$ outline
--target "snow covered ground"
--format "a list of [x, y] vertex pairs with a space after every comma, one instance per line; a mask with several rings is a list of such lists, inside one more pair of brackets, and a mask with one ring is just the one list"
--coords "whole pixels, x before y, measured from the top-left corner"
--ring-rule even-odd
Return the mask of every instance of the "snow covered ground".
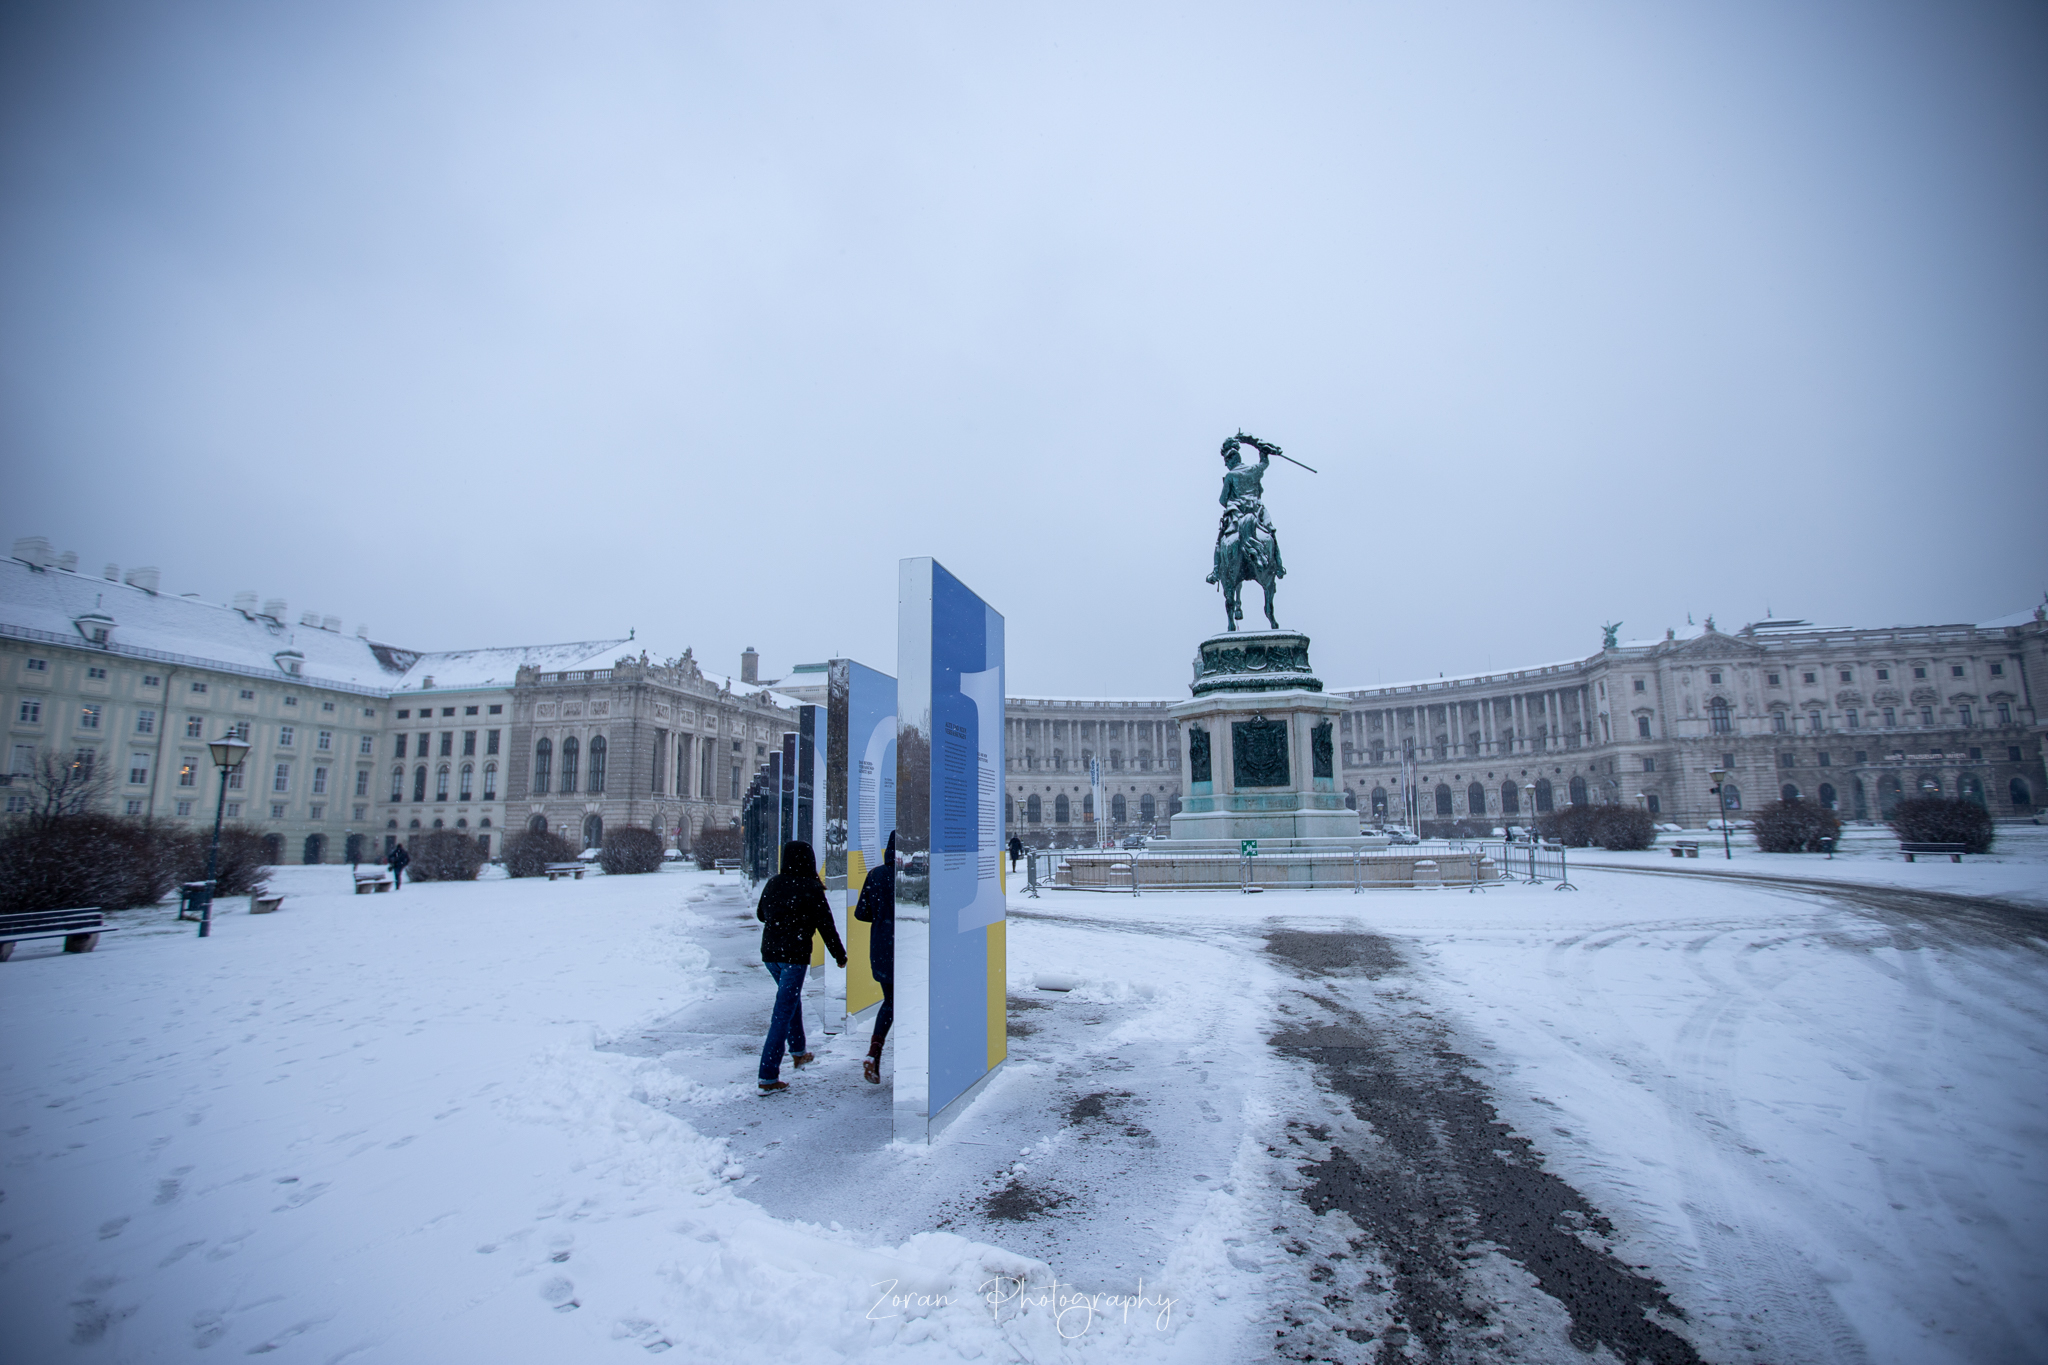
[[[1366, 1360], [1612, 1358], [1644, 1323], [1666, 1359], [1920, 1362], [2047, 1359], [2048, 942], [2040, 915], [1962, 915], [1888, 891], [1859, 901], [1737, 883], [1585, 870], [1581, 888], [1013, 899], [1011, 1063], [975, 1106], [929, 1150], [890, 1143], [887, 1093], [857, 1076], [866, 1033], [812, 1039], [821, 1061], [773, 1099], [751, 1093], [769, 993], [742, 884], [693, 871], [548, 884], [492, 880], [356, 898], [342, 869], [280, 869], [281, 914], [229, 914], [205, 943], [159, 910], [83, 957], [25, 943], [0, 976], [0, 1299], [10, 1360], [151, 1361], [221, 1353], [311, 1361], [583, 1361], [679, 1350], [689, 1360], [1242, 1360], [1284, 1355]], [[1444, 1157], [1463, 1185], [1443, 1188], [1398, 1121], [1403, 1106], [1449, 1105], [1478, 1138]], [[1936, 864], [1944, 890], [2007, 889], [2021, 872]], [[1469, 1207], [1497, 1176], [1507, 1205], [1545, 1210], [1531, 1228]], [[1035, 989], [1044, 971], [1080, 979], [1071, 993]], [[1620, 1311], [1571, 1290], [1589, 1275]]]

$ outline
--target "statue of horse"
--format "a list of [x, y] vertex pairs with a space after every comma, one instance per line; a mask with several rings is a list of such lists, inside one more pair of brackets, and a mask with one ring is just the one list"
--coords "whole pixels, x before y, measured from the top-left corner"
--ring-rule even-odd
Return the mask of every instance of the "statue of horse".
[[1271, 532], [1263, 526], [1256, 504], [1252, 507], [1234, 507], [1227, 516], [1215, 550], [1216, 567], [1207, 581], [1221, 584], [1223, 591], [1230, 631], [1238, 630], [1237, 622], [1242, 619], [1241, 585], [1248, 581], [1256, 581], [1264, 592], [1264, 612], [1272, 629], [1279, 629], [1274, 611], [1274, 594], [1277, 581], [1282, 572], [1277, 544]]

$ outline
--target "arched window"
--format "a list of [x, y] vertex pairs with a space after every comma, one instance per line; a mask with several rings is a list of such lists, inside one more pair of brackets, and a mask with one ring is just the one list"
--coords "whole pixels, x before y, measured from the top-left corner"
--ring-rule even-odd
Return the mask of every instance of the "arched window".
[[474, 764], [465, 763], [461, 767], [459, 777], [458, 799], [467, 802], [473, 800], [474, 786]]
[[1067, 795], [1062, 793], [1056, 796], [1054, 804], [1054, 822], [1062, 824], [1070, 823], [1070, 803]]
[[1084, 823], [1093, 823], [1096, 818], [1093, 795], [1092, 791], [1082, 795], [1082, 818]]
[[1535, 784], [1535, 813], [1546, 813], [1554, 810], [1552, 785], [1547, 778], [1539, 778]]
[[1447, 784], [1440, 783], [1435, 786], [1435, 812], [1440, 817], [1450, 817], [1454, 815], [1453, 797], [1451, 789]]
[[1958, 781], [1958, 793], [1961, 799], [1975, 803], [1981, 807], [1986, 805], [1981, 781], [1976, 775], [1964, 775]]
[[422, 823], [419, 818], [415, 817], [409, 821], [408, 828], [412, 830], [418, 830], [422, 828]]
[[1121, 794], [1114, 794], [1111, 800], [1111, 818], [1113, 822], [1121, 824], [1127, 820], [1127, 806], [1125, 797]]
[[444, 802], [448, 800], [450, 796], [451, 765], [443, 763], [438, 766], [436, 777], [436, 800]]
[[548, 825], [545, 815], [536, 812], [528, 819], [527, 828], [529, 832], [538, 833], [547, 833]]
[[403, 800], [404, 774], [405, 770], [401, 764], [393, 767], [391, 775], [391, 801], [396, 802]]
[[1036, 794], [1028, 796], [1025, 805], [1026, 823], [1035, 825], [1042, 822], [1042, 804], [1040, 796]]
[[1724, 698], [1716, 697], [1709, 700], [1708, 707], [1711, 733], [1724, 734], [1732, 733], [1732, 717], [1730, 705]]
[[1155, 821], [1157, 814], [1157, 805], [1153, 793], [1142, 793], [1140, 799], [1140, 819], [1148, 823]]
[[579, 741], [575, 736], [568, 736], [562, 740], [560, 754], [561, 772], [559, 791], [565, 795], [574, 794], [577, 789], [579, 749]]
[[1887, 773], [1879, 777], [1877, 785], [1880, 819], [1889, 819], [1902, 797], [1902, 783], [1896, 774]]
[[1736, 784], [1724, 780], [1722, 787], [1722, 802], [1725, 810], [1739, 810], [1743, 807], [1740, 789]]
[[422, 802], [426, 799], [427, 767], [423, 764], [416, 767], [414, 774], [413, 794], [412, 798], [414, 802]]
[[441, 830], [444, 826], [444, 821], [437, 817], [432, 822], [432, 828]]
[[595, 736], [589, 743], [589, 770], [587, 790], [589, 794], [602, 794], [605, 789], [607, 750], [607, 742], [604, 736]]
[[488, 802], [497, 800], [497, 787], [498, 765], [493, 762], [485, 765], [483, 777], [483, 800]]
[[458, 818], [455, 823], [455, 828], [460, 829], [465, 829], [469, 826], [466, 818]]
[[[534, 795], [547, 795], [550, 790], [552, 747], [551, 741], [545, 738], [536, 743], [533, 775], [529, 791]], [[546, 829], [544, 820], [539, 828]]]
[[1502, 784], [1500, 806], [1501, 813], [1505, 815], [1515, 815], [1520, 813], [1520, 791], [1512, 779]]
[[2022, 778], [2014, 777], [2009, 783], [2009, 800], [2015, 811], [2022, 813], [2030, 812], [2033, 807], [2030, 785]]
[[1796, 802], [1801, 800], [1801, 792], [1796, 785], [1787, 783], [1781, 789], [1781, 799], [1786, 802]]
[[262, 836], [265, 850], [265, 864], [273, 866], [282, 865], [285, 846], [284, 837], [280, 834], [273, 833]]
[[1370, 806], [1372, 814], [1378, 819], [1384, 819], [1388, 806], [1388, 794], [1385, 788], [1380, 786], [1375, 786], [1370, 793]]
[[1832, 811], [1837, 809], [1837, 792], [1831, 783], [1822, 783], [1817, 790], [1817, 798], [1821, 806], [1826, 809]]
[[584, 849], [602, 848], [603, 824], [600, 816], [594, 813], [586, 816], [583, 825], [583, 845]]
[[307, 865], [318, 865], [324, 861], [325, 836], [317, 833], [306, 836], [302, 851], [302, 860]]
[[1486, 815], [1486, 792], [1483, 785], [1475, 781], [1468, 786], [1467, 798], [1469, 814], [1475, 817]]
[[1588, 790], [1587, 785], [1583, 777], [1575, 776], [1569, 781], [1569, 803], [1576, 806], [1588, 804]]

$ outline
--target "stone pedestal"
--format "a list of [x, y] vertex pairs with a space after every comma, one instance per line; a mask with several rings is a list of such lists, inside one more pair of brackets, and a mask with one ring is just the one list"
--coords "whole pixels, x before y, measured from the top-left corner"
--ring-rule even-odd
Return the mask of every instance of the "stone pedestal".
[[1336, 727], [1344, 702], [1325, 696], [1309, 665], [1307, 635], [1288, 631], [1245, 631], [1216, 635], [1201, 643], [1192, 699], [1169, 708], [1182, 730], [1183, 810], [1171, 818], [1172, 845], [1188, 841], [1238, 841], [1343, 840], [1346, 846], [1362, 842], [1357, 811], [1347, 809], [1336, 776]]

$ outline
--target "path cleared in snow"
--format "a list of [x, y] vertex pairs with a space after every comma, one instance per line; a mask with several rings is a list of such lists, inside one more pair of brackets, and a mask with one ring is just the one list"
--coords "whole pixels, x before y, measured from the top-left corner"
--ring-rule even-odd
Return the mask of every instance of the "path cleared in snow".
[[[1584, 1349], [1676, 1360], [1948, 1361], [2044, 1359], [2048, 945], [2030, 929], [1997, 934], [1916, 902], [1588, 872], [1583, 889], [1107, 897], [1072, 893], [1012, 902], [1012, 1062], [976, 1106], [928, 1149], [890, 1141], [887, 1090], [858, 1079], [866, 1031], [827, 1040], [785, 1095], [751, 1093], [770, 990], [740, 884], [691, 870], [553, 884], [497, 880], [354, 898], [340, 869], [282, 869], [283, 914], [227, 917], [205, 943], [157, 910], [83, 958], [26, 945], [0, 972], [0, 1290], [18, 1358], [143, 1361], [251, 1352], [304, 1361], [624, 1359], [682, 1349], [689, 1360], [1443, 1359], [1586, 1360]], [[1077, 976], [1072, 993], [1037, 992], [1038, 972]]]

